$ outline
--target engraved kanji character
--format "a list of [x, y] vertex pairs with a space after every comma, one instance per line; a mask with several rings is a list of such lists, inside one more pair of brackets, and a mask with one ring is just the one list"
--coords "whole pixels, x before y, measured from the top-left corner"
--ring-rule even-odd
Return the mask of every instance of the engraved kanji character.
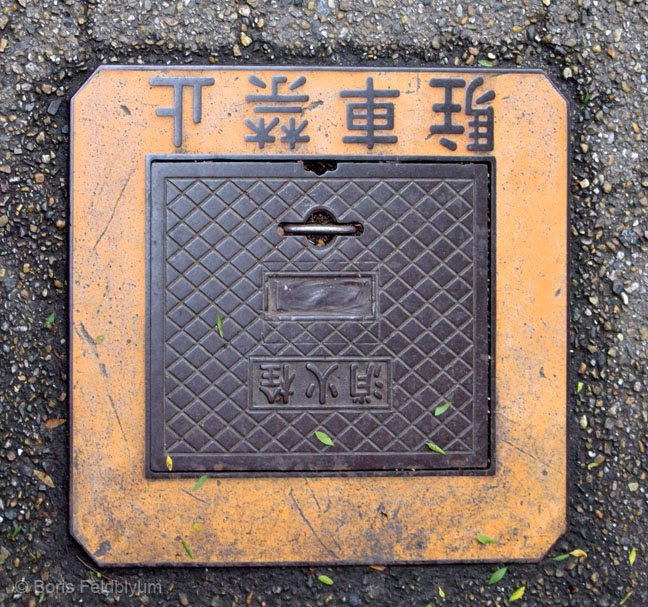
[[290, 397], [294, 392], [291, 388], [295, 378], [295, 373], [292, 369], [289, 364], [270, 363], [260, 364], [261, 374], [261, 378], [259, 390], [266, 396], [269, 404], [279, 402], [280, 397], [284, 405], [288, 404]]
[[366, 403], [371, 403], [372, 396], [381, 401], [384, 397], [383, 389], [386, 386], [380, 378], [382, 373], [383, 364], [371, 362], [366, 364], [366, 373], [359, 373], [360, 366], [357, 362], [350, 365], [350, 393], [353, 403], [365, 404]]
[[245, 135], [245, 141], [256, 142], [258, 143], [259, 148], [264, 148], [265, 143], [274, 142], [275, 140], [275, 135], [270, 135], [270, 131], [279, 123], [279, 119], [275, 116], [267, 126], [265, 123], [265, 118], [262, 117], [258, 119], [257, 125], [247, 118], [244, 123], [256, 134], [252, 135]]
[[[248, 94], [245, 98], [247, 102], [256, 103], [253, 109], [255, 114], [300, 114], [304, 111], [300, 104], [308, 102], [309, 96], [305, 94], [283, 94], [279, 92], [280, 85], [286, 84], [289, 79], [285, 76], [272, 76], [271, 83], [271, 90], [269, 94]], [[263, 148], [266, 143], [275, 142], [275, 136], [269, 133], [280, 122], [279, 117], [275, 116], [267, 126], [264, 118], [259, 118], [256, 123], [246, 118], [245, 124], [253, 131], [255, 135], [245, 135], [245, 141], [256, 142], [259, 148]], [[297, 143], [310, 141], [310, 137], [303, 132], [309, 121], [303, 120], [297, 125], [294, 117], [290, 117], [288, 125], [280, 125], [285, 135], [281, 136], [280, 141], [289, 145], [292, 150]], [[300, 76], [287, 86], [289, 90], [293, 91], [303, 86], [306, 82], [305, 76]], [[267, 88], [267, 84], [257, 76], [251, 75], [247, 80], [253, 85], [263, 89]]]
[[153, 86], [169, 86], [173, 87], [174, 95], [173, 107], [156, 108], [156, 115], [161, 116], [172, 116], [174, 119], [174, 146], [180, 147], [182, 140], [183, 89], [186, 87], [193, 87], [193, 122], [197, 124], [201, 122], [202, 114], [202, 87], [211, 86], [216, 82], [213, 78], [203, 77], [160, 77], [156, 76], [150, 78], [149, 82]]
[[[431, 109], [435, 112], [443, 113], [444, 117], [444, 121], [442, 125], [430, 125], [430, 134], [446, 134], [455, 135], [464, 133], [465, 128], [461, 125], [453, 124], [453, 114], [461, 112], [462, 108], [461, 104], [452, 102], [453, 88], [463, 88], [466, 80], [454, 78], [432, 78], [429, 83], [431, 87], [439, 87], [444, 89], [444, 102], [433, 104]], [[439, 143], [448, 149], [455, 151], [457, 148], [457, 143], [445, 137], [441, 137]]]
[[394, 104], [390, 102], [375, 102], [376, 98], [390, 98], [399, 97], [400, 92], [396, 90], [374, 90], [374, 82], [372, 77], [368, 77], [366, 81], [366, 88], [362, 90], [342, 90], [339, 95], [344, 98], [364, 98], [365, 102], [347, 103], [346, 108], [346, 128], [352, 131], [364, 131], [365, 135], [357, 136], [343, 136], [343, 143], [365, 143], [368, 149], [372, 149], [376, 143], [394, 143], [398, 140], [396, 135], [376, 135], [376, 131], [394, 130]]
[[[473, 118], [468, 124], [472, 129], [468, 134], [473, 143], [468, 145], [467, 149], [473, 151], [488, 151], [493, 150], [494, 144], [494, 111], [491, 106], [479, 108], [473, 107], [473, 95], [476, 89], [483, 84], [484, 80], [481, 76], [474, 79], [469, 85], [466, 90], [465, 113]], [[474, 103], [477, 105], [481, 105], [495, 99], [495, 94], [493, 90], [488, 90], [476, 99]]]
[[[337, 398], [338, 392], [336, 385], [331, 381], [329, 379], [332, 373], [338, 368], [338, 364], [336, 363], [331, 364], [322, 374], [314, 363], [306, 363], [306, 369], [312, 373], [317, 380], [319, 389], [319, 404], [322, 405], [326, 404], [327, 394], [327, 389], [333, 398]], [[306, 390], [306, 396], [309, 398], [313, 396], [316, 387], [314, 383], [310, 383]]]

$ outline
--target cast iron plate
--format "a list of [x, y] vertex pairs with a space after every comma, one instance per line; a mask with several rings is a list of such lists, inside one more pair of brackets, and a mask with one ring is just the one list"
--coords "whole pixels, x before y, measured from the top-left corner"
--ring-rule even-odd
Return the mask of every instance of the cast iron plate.
[[[491, 262], [488, 166], [480, 164], [346, 162], [319, 176], [297, 162], [153, 162], [151, 166], [148, 203], [147, 342], [148, 474], [167, 473], [166, 456], [173, 458], [173, 473], [385, 472], [487, 470], [491, 463], [490, 408], [490, 308], [489, 270]], [[363, 224], [362, 234], [335, 236], [331, 242], [283, 233], [279, 224], [307, 222], [312, 213], [325, 210], [340, 224]], [[324, 431], [335, 443], [327, 447], [314, 434]], [[447, 401], [453, 405], [439, 417], [433, 410]], [[443, 448], [445, 457], [428, 449], [428, 440]]]

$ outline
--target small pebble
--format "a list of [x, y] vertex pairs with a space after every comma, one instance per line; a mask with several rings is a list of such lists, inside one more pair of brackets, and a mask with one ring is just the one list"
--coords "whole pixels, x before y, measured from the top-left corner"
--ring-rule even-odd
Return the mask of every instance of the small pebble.
[[11, 554], [4, 546], [0, 546], [0, 566], [4, 565], [4, 564], [11, 555]]
[[47, 113], [53, 116], [56, 115], [62, 102], [62, 98], [58, 98], [50, 102], [47, 109]]

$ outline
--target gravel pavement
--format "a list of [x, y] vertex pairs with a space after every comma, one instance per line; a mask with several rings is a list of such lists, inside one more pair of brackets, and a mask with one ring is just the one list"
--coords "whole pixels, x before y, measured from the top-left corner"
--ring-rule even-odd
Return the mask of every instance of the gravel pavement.
[[[614, 606], [643, 607], [648, 605], [647, 461], [648, 435], [648, 264], [648, 180], [646, 50], [648, 43], [648, 0], [534, 0], [475, 3], [429, 0], [297, 0], [229, 2], [206, 0], [157, 1], [153, 0], [0, 0], [0, 605], [79, 604], [241, 606], [348, 606], [506, 605], [513, 590], [523, 584], [527, 590], [516, 606]], [[292, 64], [391, 66], [493, 66], [545, 68], [572, 103], [571, 329], [570, 464], [570, 526], [549, 555], [582, 549], [588, 556], [511, 565], [501, 582], [488, 586], [494, 565], [304, 568], [118, 569], [95, 573], [91, 561], [68, 534], [67, 225], [70, 97], [100, 63], [131, 64]], [[323, 572], [335, 581], [330, 587], [316, 579]]]

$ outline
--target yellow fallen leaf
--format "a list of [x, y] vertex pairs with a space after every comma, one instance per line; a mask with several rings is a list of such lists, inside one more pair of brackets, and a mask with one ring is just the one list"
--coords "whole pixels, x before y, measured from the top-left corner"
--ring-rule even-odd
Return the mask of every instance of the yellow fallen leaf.
[[54, 488], [54, 484], [53, 481], [49, 475], [37, 469], [34, 469], [33, 472], [36, 477], [44, 484], [49, 487]]
[[442, 597], [440, 598], [445, 598], [445, 594], [442, 588], [440, 586], [438, 589], [439, 595]]
[[166, 466], [170, 473], [172, 471], [173, 467], [173, 463], [172, 459], [168, 454], [166, 457]]
[[524, 594], [525, 590], [525, 586], [522, 586], [518, 588], [513, 592], [508, 600], [508, 602], [512, 602], [516, 601], [521, 598]]
[[636, 555], [637, 553], [636, 548], [633, 547], [629, 555], [629, 562], [631, 566], [633, 565], [636, 559]]
[[372, 569], [379, 571], [385, 571], [386, 567], [383, 565], [370, 565], [369, 567]]
[[587, 556], [586, 552], [580, 549], [575, 549], [570, 552], [571, 556], [577, 557], [585, 557]]

